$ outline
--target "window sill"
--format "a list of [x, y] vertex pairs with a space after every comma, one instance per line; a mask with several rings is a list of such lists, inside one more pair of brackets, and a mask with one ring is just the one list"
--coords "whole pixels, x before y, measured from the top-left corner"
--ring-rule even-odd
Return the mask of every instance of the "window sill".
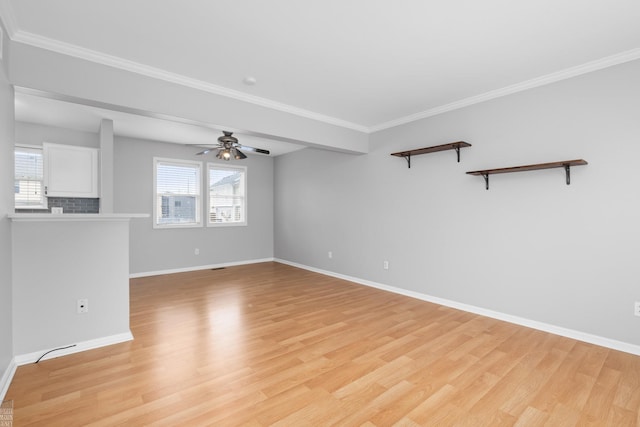
[[191, 224], [160, 224], [154, 223], [153, 226], [154, 229], [174, 229], [195, 228], [199, 228], [203, 227], [203, 223]]
[[239, 222], [237, 223], [207, 223], [207, 227], [214, 227], [212, 228], [221, 227], [232, 227], [247, 226], [247, 222]]

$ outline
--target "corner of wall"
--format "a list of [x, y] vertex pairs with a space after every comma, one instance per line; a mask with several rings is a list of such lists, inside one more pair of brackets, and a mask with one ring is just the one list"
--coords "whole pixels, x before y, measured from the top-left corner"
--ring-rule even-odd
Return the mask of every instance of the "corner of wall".
[[13, 213], [13, 193], [11, 192], [13, 180], [13, 152], [14, 130], [14, 96], [13, 88], [7, 77], [7, 46], [8, 38], [4, 27], [0, 25], [3, 36], [1, 49], [2, 55], [0, 70], [0, 223], [0, 344], [0, 393], [0, 397], [4, 397], [15, 371], [15, 365], [13, 341], [13, 326], [12, 315], [13, 309], [12, 286], [12, 229], [6, 214]]
[[10, 361], [9, 365], [0, 378], [0, 401], [3, 401], [6, 395], [8, 390], [17, 368], [17, 364], [15, 358]]

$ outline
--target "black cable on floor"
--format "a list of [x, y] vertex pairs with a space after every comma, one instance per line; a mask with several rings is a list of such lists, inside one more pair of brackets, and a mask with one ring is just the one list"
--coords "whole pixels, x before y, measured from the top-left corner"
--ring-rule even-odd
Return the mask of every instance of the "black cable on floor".
[[51, 351], [48, 351], [38, 358], [35, 363], [37, 364], [44, 356], [54, 351], [55, 351], [69, 348], [77, 346], [75, 344], [64, 347], [62, 347], [50, 350]]

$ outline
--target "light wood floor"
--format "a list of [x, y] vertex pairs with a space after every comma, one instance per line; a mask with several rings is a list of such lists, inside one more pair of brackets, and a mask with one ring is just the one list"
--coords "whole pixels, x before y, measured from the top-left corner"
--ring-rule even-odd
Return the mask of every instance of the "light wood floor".
[[276, 263], [252, 265], [131, 280], [131, 326], [135, 341], [19, 367], [6, 397], [14, 401], [14, 426], [110, 426], [114, 425], [213, 426], [296, 426], [512, 426], [640, 426], [640, 357], [361, 286]]

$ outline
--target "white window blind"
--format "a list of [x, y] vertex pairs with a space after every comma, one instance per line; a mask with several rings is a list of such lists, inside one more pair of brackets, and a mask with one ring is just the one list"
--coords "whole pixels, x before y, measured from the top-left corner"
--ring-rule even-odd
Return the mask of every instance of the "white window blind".
[[46, 208], [46, 201], [43, 190], [43, 152], [41, 148], [36, 148], [15, 146], [15, 179], [14, 183], [15, 201], [15, 208]]
[[200, 162], [194, 162], [155, 158], [154, 163], [154, 184], [155, 192], [154, 215], [154, 227], [178, 227], [201, 226], [201, 166]]
[[208, 163], [208, 170], [209, 201], [208, 210], [208, 225], [246, 225], [247, 221], [247, 204], [246, 191], [247, 171], [246, 167], [240, 166], [221, 166], [217, 164]]

